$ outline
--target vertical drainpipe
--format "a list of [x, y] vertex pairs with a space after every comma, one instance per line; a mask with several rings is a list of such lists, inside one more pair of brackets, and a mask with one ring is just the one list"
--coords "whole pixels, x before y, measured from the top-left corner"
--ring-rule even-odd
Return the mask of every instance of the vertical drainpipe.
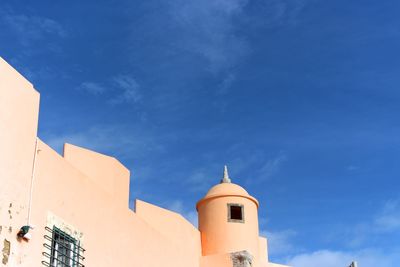
[[33, 161], [32, 171], [31, 176], [31, 181], [30, 190], [29, 201], [28, 212], [27, 225], [30, 226], [31, 216], [32, 200], [33, 196], [33, 192], [35, 176], [36, 158], [38, 152], [37, 147], [38, 149], [38, 138], [36, 137], [34, 154]]

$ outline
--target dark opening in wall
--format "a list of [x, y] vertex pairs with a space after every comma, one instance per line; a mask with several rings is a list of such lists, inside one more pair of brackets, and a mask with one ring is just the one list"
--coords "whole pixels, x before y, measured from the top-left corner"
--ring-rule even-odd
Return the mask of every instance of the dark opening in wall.
[[231, 222], [244, 222], [244, 210], [243, 205], [239, 204], [228, 204], [228, 221]]

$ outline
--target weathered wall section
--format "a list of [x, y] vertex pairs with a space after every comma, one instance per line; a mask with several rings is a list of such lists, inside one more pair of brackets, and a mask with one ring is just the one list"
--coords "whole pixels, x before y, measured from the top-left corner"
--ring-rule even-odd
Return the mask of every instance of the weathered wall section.
[[30, 184], [35, 143], [37, 132], [37, 127], [39, 104], [39, 93], [33, 89], [33, 86], [0, 57], [0, 252], [0, 262], [9, 266], [15, 266], [25, 258], [25, 249], [23, 245], [15, 241], [15, 236], [20, 226], [26, 224], [27, 218], [29, 198]]

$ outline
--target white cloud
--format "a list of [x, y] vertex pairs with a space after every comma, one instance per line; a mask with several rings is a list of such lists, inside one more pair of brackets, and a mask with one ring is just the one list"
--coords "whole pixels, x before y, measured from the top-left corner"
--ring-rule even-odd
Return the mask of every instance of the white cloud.
[[244, 38], [240, 37], [235, 31], [235, 18], [240, 15], [247, 4], [249, 0], [195, 0], [191, 1], [181, 0], [176, 1], [171, 1], [171, 15], [179, 27], [182, 34], [180, 37], [180, 43], [185, 49], [202, 56], [208, 63], [210, 71], [216, 73], [230, 68], [236, 64], [238, 60], [248, 52], [248, 45]]
[[400, 200], [390, 200], [385, 203], [379, 212], [372, 216], [370, 220], [359, 223], [350, 227], [343, 233], [342, 233], [348, 241], [348, 245], [355, 248], [364, 246], [373, 240], [385, 238], [387, 236], [396, 234], [400, 234]]
[[388, 232], [399, 231], [400, 229], [400, 201], [398, 200], [392, 200], [387, 202], [386, 202], [382, 210], [376, 217], [374, 221], [374, 225], [377, 230], [381, 232]]
[[63, 38], [67, 36], [67, 32], [61, 24], [54, 20], [46, 17], [36, 16], [34, 15], [16, 14], [10, 9], [3, 9], [0, 13], [0, 20], [6, 27], [10, 27], [24, 45], [28, 45], [30, 41], [34, 40], [38, 40], [50, 35]]
[[346, 267], [354, 260], [354, 256], [346, 253], [326, 250], [316, 251], [316, 252], [300, 254], [295, 256], [287, 262], [288, 264], [294, 267], [339, 267], [337, 266]]
[[[392, 200], [386, 202], [380, 211], [371, 217], [370, 221], [354, 225], [350, 225], [343, 233], [335, 233], [344, 248], [335, 250], [329, 249], [324, 249], [313, 251], [303, 252], [304, 248], [295, 243], [292, 239], [296, 236], [296, 232], [292, 230], [276, 231], [278, 232], [261, 231], [260, 235], [268, 237], [269, 254], [274, 258], [283, 259], [279, 261], [286, 262], [289, 266], [298, 267], [333, 267], [340, 266], [347, 267], [353, 261], [357, 261], [360, 267], [373, 267], [378, 266], [393, 267], [397, 267], [400, 260], [400, 247], [396, 243], [396, 239], [400, 231], [400, 200]], [[380, 238], [385, 243], [377, 243]]]
[[[249, 148], [244, 144], [236, 144], [229, 147], [228, 152], [231, 158], [226, 161], [230, 171], [230, 175], [233, 179], [233, 181], [240, 178], [245, 179], [247, 185], [261, 183], [276, 176], [281, 170], [283, 165], [288, 159], [287, 154], [283, 151], [272, 153], [266, 153], [265, 151], [257, 149]], [[248, 177], [250, 171], [255, 173], [255, 175]], [[197, 180], [201, 180], [200, 174], [196, 175]], [[214, 166], [216, 170], [222, 166]], [[207, 174], [206, 170], [200, 170], [205, 174]]]
[[309, 253], [304, 253], [293, 256], [287, 262], [288, 265], [295, 267], [348, 267], [352, 261], [357, 261], [360, 267], [374, 267], [378, 266], [393, 267], [397, 267], [400, 260], [400, 254], [398, 250], [385, 251], [381, 251], [377, 249], [364, 249], [366, 250], [350, 251], [346, 252], [342, 251], [325, 250], [321, 250]]
[[24, 59], [25, 55], [24, 56], [22, 53], [10, 58], [10, 62], [14, 68], [30, 81], [34, 83], [35, 81], [40, 79], [44, 80], [49, 78], [50, 77], [59, 76], [63, 75], [62, 71], [53, 69], [48, 66], [36, 66], [33, 68], [29, 66]]
[[115, 86], [116, 90], [119, 90], [120, 93], [109, 101], [113, 104], [118, 104], [124, 102], [131, 103], [138, 102], [141, 98], [141, 96], [139, 92], [140, 88], [139, 84], [136, 81], [132, 76], [126, 75], [120, 75], [113, 77], [113, 79], [112, 80]]
[[259, 179], [260, 181], [269, 179], [271, 177], [277, 174], [281, 168], [282, 164], [287, 160], [287, 156], [282, 152], [277, 155], [277, 156], [266, 161], [261, 167], [258, 172], [259, 172]]
[[178, 200], [176, 200], [167, 204], [166, 207], [167, 209], [175, 212], [180, 214], [185, 218], [193, 225], [196, 227], [198, 226], [198, 219], [197, 212], [196, 212], [192, 210], [189, 211], [185, 210], [184, 206], [182, 201]]
[[79, 87], [79, 89], [87, 92], [94, 95], [99, 95], [105, 92], [106, 90], [103, 86], [97, 83], [91, 82], [83, 82]]
[[213, 178], [215, 180], [214, 183], [219, 182], [218, 178], [220, 177], [215, 177], [210, 170], [211, 169], [216, 169], [209, 167], [211, 168], [206, 170], [204, 169], [199, 169], [195, 170], [185, 179], [185, 183], [187, 183], [190, 190], [194, 192], [202, 192], [211, 186], [210, 185], [210, 184]]
[[[357, 261], [359, 267], [373, 267], [378, 266], [393, 267], [397, 267], [400, 260], [400, 246], [390, 246], [385, 249], [376, 245], [371, 246], [368, 240], [374, 238], [374, 235], [382, 234], [382, 224], [384, 230], [393, 233], [398, 230], [398, 221], [399, 201], [388, 201], [379, 216], [375, 216], [371, 223], [353, 226], [352, 230], [359, 239], [355, 241], [360, 248], [340, 249], [336, 250], [328, 249], [323, 249], [315, 251], [303, 252], [299, 252], [305, 250], [297, 244], [292, 239], [296, 236], [296, 232], [292, 230], [276, 231], [278, 232], [261, 231], [260, 235], [268, 237], [268, 247], [270, 256], [280, 259], [279, 262], [286, 262], [287, 265], [294, 267], [334, 267], [341, 266], [345, 267], [349, 266], [352, 261]], [[348, 242], [344, 237], [342, 241], [346, 246]], [[387, 238], [397, 238], [393, 235]]]
[[225, 95], [227, 94], [229, 89], [236, 80], [236, 76], [232, 73], [229, 73], [223, 80], [217, 92], [217, 94], [221, 95]]
[[183, 212], [183, 202], [179, 200], [174, 200], [176, 201], [173, 201], [167, 204], [167, 209], [175, 212], [179, 213]]
[[253, 25], [264, 27], [277, 27], [283, 25], [295, 25], [299, 23], [301, 14], [304, 9], [309, 3], [315, 0], [268, 0], [257, 6], [259, 14], [260, 12], [264, 16], [254, 17], [248, 17], [249, 22]]
[[296, 237], [296, 232], [293, 230], [287, 229], [289, 230], [278, 231], [274, 232], [266, 231], [261, 231], [259, 235], [264, 236], [268, 239], [268, 248], [269, 254], [273, 256], [278, 255], [287, 255], [292, 252], [295, 248], [294, 243], [293, 245], [292, 239], [295, 235]]
[[113, 105], [125, 103], [134, 103], [138, 102], [141, 98], [140, 90], [140, 86], [134, 78], [130, 75], [116, 75], [105, 82], [106, 86], [100, 83], [92, 82], [87, 81], [80, 84], [77, 88], [78, 90], [94, 95], [98, 95], [109, 94], [108, 103]]
[[355, 165], [350, 165], [345, 168], [349, 171], [356, 171], [360, 169], [360, 167]]
[[163, 146], [155, 142], [155, 140], [150, 133], [144, 131], [140, 128], [134, 128], [122, 125], [97, 125], [86, 129], [78, 131], [67, 132], [59, 135], [49, 133], [44, 135], [44, 141], [54, 149], [60, 153], [65, 142], [88, 148], [101, 153], [109, 153], [114, 155], [118, 152], [118, 156], [128, 156], [137, 158], [154, 152], [155, 151], [163, 151]]

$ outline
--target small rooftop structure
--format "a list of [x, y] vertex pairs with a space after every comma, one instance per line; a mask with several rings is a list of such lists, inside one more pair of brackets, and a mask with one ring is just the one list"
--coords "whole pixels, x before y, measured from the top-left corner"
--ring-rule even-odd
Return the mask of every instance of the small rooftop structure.
[[225, 165], [224, 167], [223, 178], [222, 178], [220, 183], [231, 183], [231, 181], [229, 177], [228, 170], [227, 166]]

